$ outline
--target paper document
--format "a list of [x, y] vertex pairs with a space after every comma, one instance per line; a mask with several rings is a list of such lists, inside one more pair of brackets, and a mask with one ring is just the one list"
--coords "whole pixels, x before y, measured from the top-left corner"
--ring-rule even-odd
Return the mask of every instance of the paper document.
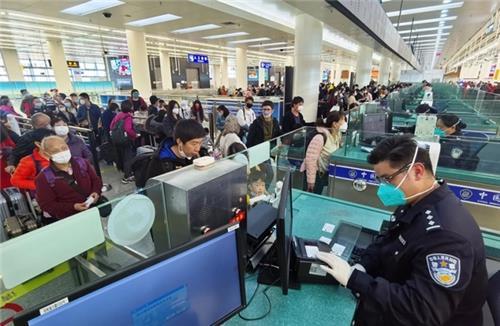
[[331, 233], [333, 232], [335, 227], [334, 225], [329, 223], [325, 223], [322, 229], [323, 232]]
[[310, 258], [316, 258], [316, 255], [319, 251], [318, 247], [314, 246], [307, 246], [307, 245], [305, 246], [307, 257]]
[[338, 256], [341, 256], [343, 253], [346, 247], [337, 243], [335, 243], [332, 248], [332, 252]]

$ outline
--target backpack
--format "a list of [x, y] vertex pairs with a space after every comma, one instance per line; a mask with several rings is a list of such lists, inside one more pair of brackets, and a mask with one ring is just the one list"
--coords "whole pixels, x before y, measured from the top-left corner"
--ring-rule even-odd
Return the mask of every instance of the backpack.
[[[46, 179], [50, 187], [53, 188], [55, 187], [55, 183], [56, 177], [54, 170], [49, 166], [41, 171]], [[84, 177], [88, 177], [88, 169], [87, 162], [82, 158], [78, 157], [74, 157], [73, 160], [75, 160], [79, 167]]]
[[318, 132], [316, 128], [308, 128], [306, 132], [306, 138], [304, 155], [304, 157], [309, 147], [310, 143], [315, 136], [319, 134], [322, 135], [323, 139], [323, 145], [326, 143], [327, 139], [327, 138], [324, 133], [320, 132]]
[[129, 139], [125, 131], [124, 127], [124, 123], [126, 118], [122, 119], [120, 119], [115, 125], [111, 131], [111, 139], [113, 144], [116, 145], [124, 145], [128, 143]]
[[146, 184], [149, 179], [168, 172], [175, 170], [176, 166], [173, 161], [165, 160], [161, 160], [159, 157], [159, 150], [154, 152], [149, 152], [141, 154], [135, 157], [132, 161], [130, 166], [133, 173], [135, 179], [135, 183], [137, 188], [144, 188]]

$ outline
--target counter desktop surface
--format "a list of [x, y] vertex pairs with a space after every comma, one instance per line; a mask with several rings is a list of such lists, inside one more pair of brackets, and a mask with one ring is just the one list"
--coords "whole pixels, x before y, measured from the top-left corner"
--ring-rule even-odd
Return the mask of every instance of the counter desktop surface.
[[[301, 284], [301, 290], [290, 289], [287, 296], [283, 295], [280, 286], [273, 286], [266, 291], [272, 305], [272, 311], [259, 322], [263, 325], [322, 325], [329, 324], [339, 326], [350, 325], [356, 308], [356, 300], [350, 290], [337, 285]], [[318, 239], [322, 236], [331, 237], [332, 234], [322, 231], [324, 224], [329, 223], [335, 225], [341, 220], [361, 225], [374, 230], [379, 230], [383, 221], [389, 219], [389, 212], [351, 203], [344, 201], [317, 195], [293, 189], [292, 193], [293, 199], [293, 235], [309, 239]], [[254, 299], [246, 309], [240, 313], [244, 318], [253, 318], [262, 316], [269, 310], [269, 305], [263, 293], [268, 285], [261, 285]], [[257, 275], [247, 274], [246, 284], [247, 302], [257, 287]], [[235, 316], [225, 324], [228, 325], [242, 325], [250, 323]]]

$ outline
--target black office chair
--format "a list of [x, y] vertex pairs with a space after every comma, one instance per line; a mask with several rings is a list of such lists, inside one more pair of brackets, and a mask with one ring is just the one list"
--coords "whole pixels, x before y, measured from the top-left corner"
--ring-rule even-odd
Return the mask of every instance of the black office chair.
[[500, 271], [498, 271], [488, 280], [488, 285], [487, 300], [494, 322], [496, 326], [500, 326]]

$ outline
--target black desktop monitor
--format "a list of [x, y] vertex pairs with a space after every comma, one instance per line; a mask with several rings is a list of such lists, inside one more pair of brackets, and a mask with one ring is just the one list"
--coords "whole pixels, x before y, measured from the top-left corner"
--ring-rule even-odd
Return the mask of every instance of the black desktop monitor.
[[[290, 172], [287, 170], [282, 179], [283, 183], [279, 204], [278, 212], [278, 216], [276, 220], [276, 239], [273, 248], [264, 262], [264, 266], [260, 271], [258, 278], [258, 282], [264, 284], [277, 285], [281, 285], [283, 294], [287, 295], [289, 287], [298, 288], [298, 284], [291, 282], [290, 275], [290, 266], [293, 216], [291, 192], [291, 181]], [[276, 266], [278, 268], [272, 268]]]
[[[221, 323], [240, 311], [246, 304], [243, 255], [243, 240], [239, 225], [221, 228], [169, 252], [151, 258], [133, 265], [130, 269], [105, 278], [90, 286], [42, 305], [15, 318], [15, 325], [45, 326], [132, 325], [211, 325]], [[52, 310], [48, 307], [55, 306], [54, 302], [67, 302]], [[40, 309], [47, 312], [40, 315]]]
[[389, 113], [383, 112], [377, 113], [367, 113], [363, 114], [362, 118], [362, 122], [361, 135], [360, 140], [365, 143], [370, 143], [374, 142], [377, 143], [379, 138], [384, 138], [385, 135], [391, 131], [391, 118]]

